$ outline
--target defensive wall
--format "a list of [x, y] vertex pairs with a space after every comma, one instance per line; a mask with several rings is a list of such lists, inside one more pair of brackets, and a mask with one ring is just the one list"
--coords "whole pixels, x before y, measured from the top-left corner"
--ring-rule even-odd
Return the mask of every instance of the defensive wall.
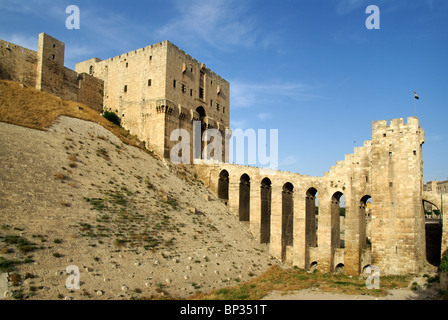
[[[195, 165], [199, 178], [216, 193], [242, 221], [246, 221], [255, 238], [268, 245], [272, 255], [285, 262], [303, 268], [315, 267], [324, 272], [332, 272], [343, 265], [346, 274], [357, 275], [368, 265], [378, 266], [382, 274], [400, 274], [421, 272], [427, 265], [425, 242], [425, 221], [422, 190], [423, 182], [422, 147], [424, 140], [424, 131], [415, 117], [409, 117], [406, 124], [403, 119], [392, 119], [389, 125], [386, 121], [373, 121], [372, 140], [364, 142], [364, 146], [355, 148], [354, 153], [346, 156], [321, 177], [312, 177], [295, 173], [276, 171], [232, 164], [204, 161]], [[339, 210], [341, 196], [345, 195], [345, 222], [344, 241], [341, 241]], [[369, 227], [371, 238], [367, 239], [366, 222], [366, 205], [369, 198], [372, 203], [372, 215]], [[442, 249], [447, 247], [447, 230], [444, 222]], [[315, 208], [318, 204], [318, 214]]]
[[54, 38], [44, 33], [40, 33], [38, 41], [38, 51], [36, 52], [0, 39], [0, 79], [15, 81], [22, 83], [26, 86], [35, 88], [39, 90], [53, 94], [65, 100], [69, 100], [82, 103], [99, 112], [102, 112], [103, 100], [103, 82], [85, 73], [79, 74], [72, 70], [64, 66], [65, 44]]

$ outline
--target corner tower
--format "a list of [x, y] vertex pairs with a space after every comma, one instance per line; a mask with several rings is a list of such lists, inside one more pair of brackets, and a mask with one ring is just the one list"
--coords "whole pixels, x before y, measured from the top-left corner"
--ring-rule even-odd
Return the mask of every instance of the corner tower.
[[403, 118], [391, 120], [390, 126], [386, 121], [373, 121], [372, 148], [372, 175], [375, 179], [372, 183], [373, 212], [372, 223], [372, 264], [376, 265], [383, 274], [396, 274], [413, 273], [421, 271], [426, 260], [425, 241], [425, 218], [423, 212], [422, 196], [423, 176], [422, 147], [424, 140], [424, 130], [420, 128], [418, 118], [409, 116], [405, 125]]
[[37, 60], [37, 70], [36, 89], [50, 93], [59, 96], [63, 96], [62, 92], [64, 85], [64, 64], [65, 44], [62, 42], [44, 33], [39, 34]]

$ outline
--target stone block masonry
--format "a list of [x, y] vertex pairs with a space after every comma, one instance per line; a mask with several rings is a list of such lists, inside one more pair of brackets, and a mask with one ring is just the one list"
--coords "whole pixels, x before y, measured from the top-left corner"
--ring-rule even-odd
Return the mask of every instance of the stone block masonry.
[[2, 40], [0, 40], [0, 79], [16, 81], [21, 83], [29, 87], [33, 87], [39, 90], [53, 94], [64, 100], [69, 100], [82, 103], [99, 112], [103, 112], [103, 92], [104, 90], [102, 81], [87, 74], [79, 74], [72, 70], [64, 66], [65, 44], [54, 38], [42, 32], [39, 36], [38, 52], [36, 52]]
[[[193, 120], [201, 121], [202, 131], [213, 128], [219, 130], [224, 138], [225, 129], [229, 127], [230, 105], [230, 86], [227, 81], [177, 47], [169, 41], [164, 41], [105, 60], [95, 58], [76, 64], [75, 70], [80, 73], [87, 73], [104, 81], [104, 109], [118, 113], [124, 127], [144, 141], [159, 154], [169, 159], [171, 150], [179, 141], [171, 141], [170, 134], [176, 129], [186, 129], [193, 138]], [[191, 142], [190, 159], [193, 159], [193, 146]]]
[[[370, 264], [377, 266], [382, 275], [415, 273], [422, 272], [427, 265], [425, 242], [425, 220], [422, 201], [423, 174], [422, 147], [424, 140], [424, 131], [415, 117], [410, 117], [405, 124], [403, 119], [392, 119], [389, 125], [386, 121], [373, 121], [372, 140], [366, 141], [362, 147], [355, 148], [354, 153], [346, 156], [321, 177], [311, 177], [294, 173], [267, 170], [251, 167], [206, 161], [195, 166], [199, 178], [227, 203], [231, 211], [243, 221], [248, 221], [254, 237], [263, 243], [267, 243], [272, 255], [289, 264], [304, 268], [316, 267], [323, 272], [332, 272], [343, 267], [346, 274], [358, 275]], [[339, 216], [341, 195], [345, 195], [345, 222], [344, 239], [340, 239], [342, 228]], [[369, 198], [373, 204], [368, 233], [366, 208]], [[442, 252], [446, 250], [447, 226], [443, 223]]]

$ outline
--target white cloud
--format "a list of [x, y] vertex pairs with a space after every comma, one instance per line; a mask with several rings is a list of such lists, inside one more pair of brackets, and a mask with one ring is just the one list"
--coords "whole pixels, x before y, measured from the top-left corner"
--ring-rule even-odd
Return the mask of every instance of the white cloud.
[[289, 155], [290, 156], [282, 157], [279, 164], [280, 167], [286, 166], [290, 166], [295, 164], [299, 161], [298, 160], [295, 156]]
[[259, 113], [258, 115], [257, 113], [257, 118], [262, 121], [263, 121], [269, 118], [272, 115], [269, 113]]
[[261, 103], [273, 103], [278, 97], [287, 97], [293, 100], [300, 101], [316, 98], [321, 98], [317, 95], [311, 92], [318, 87], [308, 85], [301, 83], [293, 83], [287, 82], [283, 83], [279, 82], [263, 83], [253, 83], [237, 80], [233, 80], [231, 83], [231, 104], [232, 108], [245, 108], [254, 106]]
[[245, 120], [237, 120], [231, 119], [230, 122], [230, 128], [235, 129], [245, 129], [247, 125], [247, 121]]
[[175, 0], [175, 8], [178, 14], [174, 17], [165, 25], [156, 31], [157, 36], [163, 38], [177, 40], [181, 39], [186, 40], [192, 44], [205, 42], [209, 45], [222, 50], [230, 50], [233, 46], [244, 47], [252, 47], [256, 45], [267, 46], [267, 40], [263, 38], [256, 19], [250, 15], [246, 6], [247, 2], [232, 0], [211, 0], [207, 1], [199, 0], [191, 0], [189, 1]]
[[36, 51], [38, 50], [38, 39], [37, 35], [29, 36], [15, 33], [15, 34], [6, 35], [0, 34], [0, 39], [7, 41], [25, 48]]
[[341, 15], [344, 15], [349, 13], [356, 9], [360, 9], [363, 5], [364, 6], [364, 10], [367, 6], [367, 1], [365, 0], [343, 0], [339, 1], [337, 6], [336, 9], [337, 13]]

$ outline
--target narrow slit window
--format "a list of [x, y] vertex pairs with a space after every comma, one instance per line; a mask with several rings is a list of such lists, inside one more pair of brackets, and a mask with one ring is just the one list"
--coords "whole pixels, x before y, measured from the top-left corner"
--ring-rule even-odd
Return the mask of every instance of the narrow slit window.
[[124, 87], [124, 93], [127, 93], [128, 88], [126, 84]]
[[152, 80], [150, 79], [148, 79], [148, 86], [149, 88], [152, 84]]

